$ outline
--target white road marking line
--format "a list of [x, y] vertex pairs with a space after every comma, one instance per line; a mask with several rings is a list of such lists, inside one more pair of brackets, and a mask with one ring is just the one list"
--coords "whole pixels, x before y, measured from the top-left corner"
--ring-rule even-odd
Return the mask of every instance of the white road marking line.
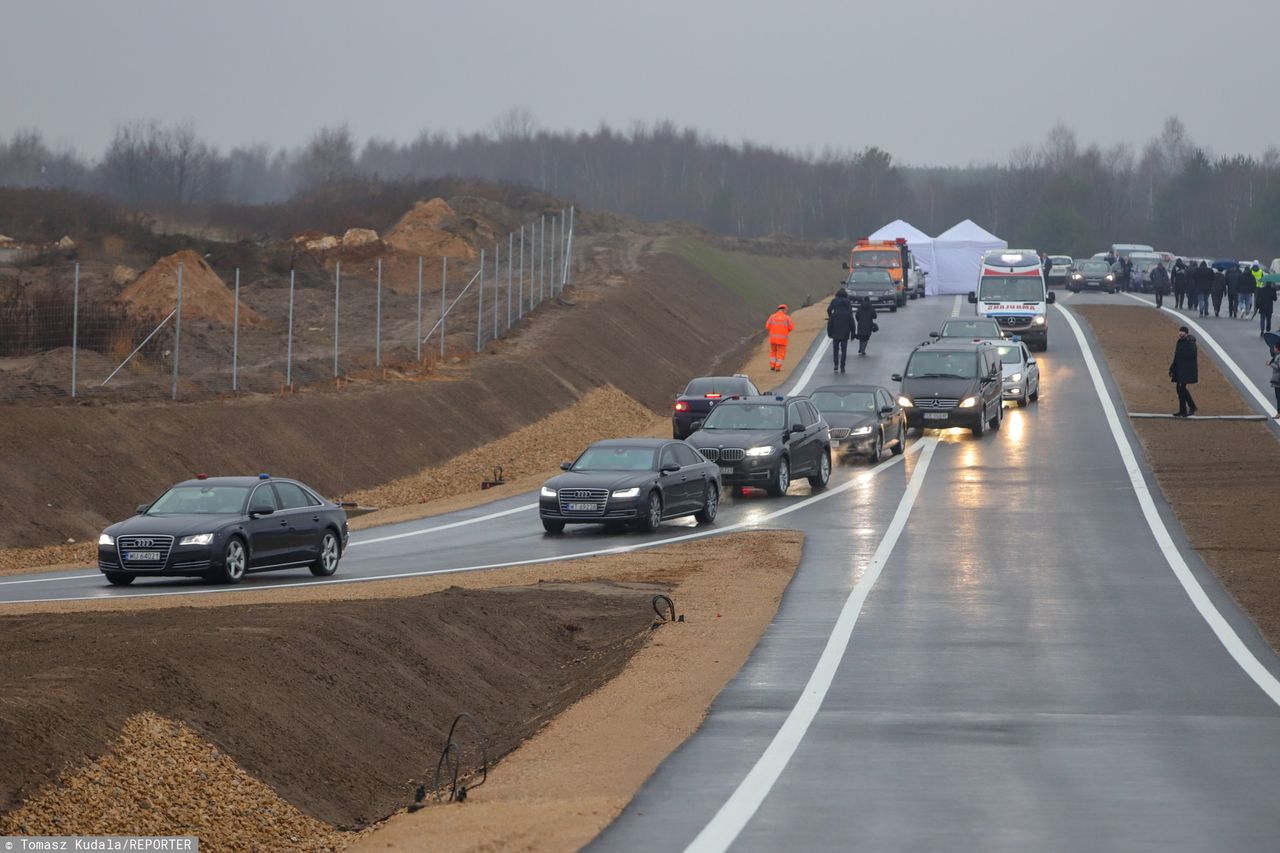
[[1280, 683], [1253, 654], [1212, 602], [1194, 576], [1175, 544], [1155, 505], [1131, 445], [1124, 433], [1115, 406], [1108, 393], [1092, 350], [1078, 322], [1071, 312], [1059, 306], [1059, 310], [1072, 328], [1081, 350], [1112, 434], [1145, 518], [1156, 542], [1171, 569], [1202, 617], [1233, 659], [1273, 702], [1280, 706]]
[[9, 585], [35, 583], [57, 581], [63, 581], [102, 577], [101, 573], [91, 573], [66, 576], [44, 577], [32, 578], [16, 580], [0, 580], [0, 586]]
[[809, 361], [805, 366], [799, 379], [790, 392], [791, 395], [800, 395], [811, 380], [819, 364], [825, 356], [830, 344], [830, 339], [823, 334], [819, 344]]
[[718, 853], [729, 848], [765, 799], [797, 749], [819, 710], [847, 650], [853, 630], [869, 592], [880, 575], [904, 528], [920, 490], [931, 459], [938, 445], [937, 437], [928, 437], [917, 443], [923, 451], [895, 513], [865, 570], [852, 589], [833, 627], [826, 645], [799, 699], [759, 759], [717, 813], [685, 849], [686, 853]]
[[963, 306], [962, 297], [960, 294], [956, 294], [954, 298], [953, 305], [951, 313], [951, 317], [956, 317], [960, 315]]
[[368, 576], [267, 584], [254, 587], [230, 586], [137, 593], [118, 596], [95, 595], [58, 598], [24, 599], [0, 602], [0, 609], [6, 605], [44, 603], [63, 601], [97, 601], [187, 595], [234, 593], [401, 579], [534, 565], [600, 556], [623, 554], [753, 528], [848, 491], [868, 481], [879, 472], [903, 461], [907, 455], [920, 450], [923, 444], [932, 438], [910, 444], [901, 456], [893, 456], [842, 484], [752, 519], [721, 527], [714, 527], [688, 534], [629, 545], [506, 562], [442, 569]]
[[378, 543], [429, 534], [457, 528], [495, 519], [538, 508], [538, 502], [518, 506], [513, 508], [477, 517], [444, 524], [428, 528], [421, 529], [369, 539], [351, 540], [348, 545], [348, 550], [352, 547]]
[[[1189, 316], [1167, 307], [1162, 307], [1158, 309], [1180, 319], [1197, 334], [1199, 338], [1210, 345], [1231, 371], [1259, 404], [1263, 412], [1269, 416], [1273, 416], [1278, 412], [1270, 399], [1265, 396], [1252, 379], [1248, 377], [1226, 350], [1205, 329]], [[1125, 293], [1124, 295], [1149, 307], [1154, 307], [1154, 303], [1132, 293]]]

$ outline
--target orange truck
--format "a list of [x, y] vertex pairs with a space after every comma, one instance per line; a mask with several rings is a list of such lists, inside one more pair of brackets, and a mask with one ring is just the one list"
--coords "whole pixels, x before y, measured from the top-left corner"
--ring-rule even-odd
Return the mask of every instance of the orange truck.
[[903, 271], [909, 269], [912, 261], [905, 239], [877, 241], [864, 238], [856, 241], [850, 253], [850, 260], [842, 265], [845, 270], [868, 269], [886, 269], [895, 285], [898, 306], [905, 306], [909, 296], [914, 299], [917, 294], [909, 291], [915, 284]]

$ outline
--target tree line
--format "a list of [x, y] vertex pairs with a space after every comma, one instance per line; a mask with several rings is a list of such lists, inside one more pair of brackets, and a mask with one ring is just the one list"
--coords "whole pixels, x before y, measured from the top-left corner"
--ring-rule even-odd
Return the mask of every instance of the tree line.
[[1002, 162], [955, 168], [904, 166], [879, 147], [801, 154], [746, 142], [734, 144], [665, 122], [579, 132], [541, 129], [526, 109], [505, 112], [486, 131], [458, 134], [424, 131], [407, 144], [375, 138], [360, 143], [345, 124], [322, 128], [298, 149], [249, 144], [223, 151], [201, 139], [193, 123], [143, 121], [120, 125], [98, 160], [51, 148], [36, 129], [19, 131], [0, 143], [0, 186], [72, 189], [99, 194], [141, 209], [235, 204], [267, 205], [335, 184], [408, 182], [452, 176], [525, 185], [591, 209], [614, 211], [650, 220], [686, 220], [723, 234], [750, 237], [774, 234], [852, 239], [900, 216], [933, 235], [968, 217], [1014, 244], [1070, 254], [1091, 253], [1112, 242], [1142, 242], [1185, 254], [1270, 258], [1280, 252], [1280, 149], [1272, 147], [1261, 157], [1215, 154], [1191, 140], [1182, 121], [1172, 116], [1144, 146], [1082, 144], [1068, 126], [1055, 126], [1040, 145], [1018, 147]]

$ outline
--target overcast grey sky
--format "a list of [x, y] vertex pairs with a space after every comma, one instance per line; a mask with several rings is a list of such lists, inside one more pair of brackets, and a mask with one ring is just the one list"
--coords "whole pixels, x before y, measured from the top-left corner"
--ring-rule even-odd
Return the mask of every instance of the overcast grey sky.
[[947, 166], [1002, 159], [1018, 144], [1037, 144], [1059, 119], [1075, 129], [1082, 142], [1143, 144], [1171, 113], [1181, 116], [1193, 139], [1219, 153], [1258, 153], [1280, 141], [1280, 52], [1273, 43], [1280, 26], [1280, 0], [1220, 0], [1208, 5], [1161, 0], [780, 0], [611, 2], [607, 0], [356, 2], [249, 0], [0, 0], [0, 135], [34, 125], [52, 142], [97, 157], [117, 122], [140, 118], [194, 119], [203, 137], [224, 148], [243, 142], [300, 145], [320, 125], [348, 122], [359, 140], [374, 135], [407, 142], [421, 130], [482, 130], [508, 106], [527, 106], [542, 127], [582, 129], [667, 118], [731, 141], [749, 140], [794, 149], [883, 147], [904, 163]]

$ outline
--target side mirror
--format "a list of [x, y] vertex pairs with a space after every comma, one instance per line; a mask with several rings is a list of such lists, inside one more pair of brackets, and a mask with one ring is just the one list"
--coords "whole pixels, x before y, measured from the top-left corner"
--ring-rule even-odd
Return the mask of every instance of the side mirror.
[[700, 419], [692, 422], [690, 426], [691, 431], [697, 431], [701, 429], [705, 420]]
[[250, 509], [249, 514], [250, 518], [254, 518], [273, 514], [275, 510], [274, 508], [266, 505], [258, 505]]
[[881, 407], [878, 412], [882, 415], [893, 414], [894, 409], [891, 405], [886, 407]]
[[1032, 358], [1028, 358], [1027, 362], [1026, 362], [1028, 366], [1033, 365], [1037, 363], [1036, 359]]
[[903, 378], [901, 374], [896, 373], [891, 375], [891, 380], [897, 382], [901, 382]]
[[139, 504], [136, 508], [136, 514], [145, 514], [148, 510], [151, 504]]
[[929, 333], [930, 338], [940, 339], [941, 335], [938, 331], [934, 331]]
[[571, 471], [573, 463], [568, 461], [560, 463], [560, 469], [564, 471]]
[[662, 474], [671, 474], [680, 471], [680, 466], [676, 464], [668, 464], [662, 466], [660, 470]]
[[969, 292], [967, 298], [968, 302], [971, 304], [976, 304], [977, 302], [976, 294], [973, 292]]
[[841, 266], [843, 270], [849, 270], [849, 266], [848, 262], [842, 262]]
[[1056, 299], [1056, 293], [1050, 290], [1047, 295], [1047, 303], [1051, 304], [1055, 303]]
[[796, 423], [798, 424], [792, 424], [789, 430], [790, 434], [799, 434], [805, 432], [805, 428], [803, 424]]

